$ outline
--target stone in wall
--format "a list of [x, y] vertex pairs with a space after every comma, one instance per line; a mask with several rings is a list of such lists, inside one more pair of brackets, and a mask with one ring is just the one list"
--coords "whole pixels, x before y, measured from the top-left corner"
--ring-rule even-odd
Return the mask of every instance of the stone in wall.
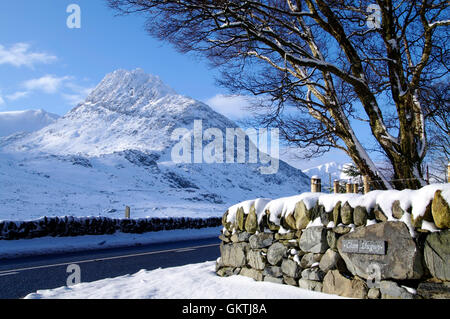
[[220, 268], [216, 270], [217, 275], [221, 277], [228, 277], [234, 275], [234, 267], [220, 267]]
[[380, 284], [381, 299], [416, 299], [416, 296], [408, 291], [408, 290], [404, 288], [399, 286], [397, 283], [390, 281], [381, 281]]
[[221, 243], [220, 247], [221, 257], [222, 264], [226, 267], [244, 267], [246, 264], [246, 252], [248, 249], [248, 244], [244, 243], [226, 244]]
[[280, 265], [282, 260], [286, 255], [287, 249], [282, 243], [278, 242], [276, 242], [270, 246], [267, 252], [267, 261], [272, 265]]
[[255, 206], [254, 203], [251, 207], [249, 212], [246, 218], [244, 227], [247, 233], [253, 234], [257, 231], [259, 227], [256, 213]]
[[303, 232], [300, 239], [299, 244], [300, 249], [305, 252], [320, 253], [324, 253], [328, 249], [327, 236], [327, 231], [325, 227], [319, 226], [314, 226], [306, 229]]
[[274, 232], [278, 232], [281, 226], [271, 222], [269, 218], [270, 213], [267, 209], [265, 213], [262, 217], [261, 225], [261, 227], [265, 227], [266, 226], [270, 231]]
[[332, 210], [331, 212], [328, 212], [326, 211], [324, 206], [320, 204], [317, 203], [315, 207], [316, 211], [317, 217], [320, 217], [321, 222], [323, 225], [327, 225], [329, 222], [333, 220]]
[[400, 205], [400, 201], [398, 200], [397, 200], [393, 202], [391, 210], [394, 218], [399, 219], [403, 216], [405, 212]]
[[301, 268], [305, 269], [306, 268], [310, 268], [312, 265], [320, 262], [322, 257], [323, 257], [323, 254], [306, 253], [302, 258], [301, 257], [300, 264]]
[[377, 204], [376, 204], [374, 209], [373, 211], [375, 219], [380, 222], [386, 222], [388, 219], [386, 215], [383, 211], [381, 207]]
[[368, 217], [368, 213], [365, 207], [360, 206], [356, 206], [353, 212], [353, 219], [355, 226], [365, 226], [367, 222]]
[[[390, 221], [359, 228], [339, 238], [338, 243], [338, 249], [339, 253], [344, 260], [349, 271], [354, 275], [367, 279], [371, 274], [374, 265], [380, 269], [380, 273], [381, 279], [395, 279], [400, 280], [421, 278], [423, 274], [422, 259], [421, 253], [411, 236], [407, 227], [403, 222], [392, 222]], [[385, 241], [386, 251], [384, 255], [344, 252], [342, 248], [342, 241], [352, 239], [379, 241]]]
[[262, 281], [263, 279], [263, 277], [262, 272], [254, 269], [245, 267], [246, 268], [242, 268], [239, 274], [240, 275], [244, 276], [249, 277], [257, 281]]
[[324, 273], [327, 273], [328, 271], [337, 269], [342, 273], [346, 271], [346, 266], [344, 261], [340, 255], [339, 254], [339, 253], [331, 249], [328, 249], [320, 260], [319, 267]]
[[226, 211], [222, 218], [222, 224], [227, 231], [232, 232], [233, 225], [231, 224], [233, 223], [227, 222], [227, 218], [229, 213], [230, 212]]
[[381, 293], [379, 288], [370, 288], [368, 292], [368, 299], [379, 299], [381, 297]]
[[441, 190], [437, 190], [435, 193], [432, 203], [432, 215], [434, 222], [438, 228], [445, 229], [446, 229], [450, 228], [450, 207], [448, 202], [443, 198]]
[[348, 233], [352, 230], [351, 229], [350, 227], [342, 226], [337, 226], [332, 229], [333, 231], [334, 232], [339, 235], [343, 235]]
[[327, 243], [330, 248], [336, 251], [337, 251], [337, 241], [340, 235], [335, 232], [336, 231], [330, 230], [328, 231], [327, 232]]
[[365, 282], [359, 279], [350, 279], [345, 277], [337, 270], [330, 270], [326, 275], [323, 281], [323, 293], [333, 294], [345, 297], [354, 298], [365, 299], [367, 298], [368, 288]]
[[278, 278], [282, 277], [283, 275], [282, 271], [280, 266], [267, 266], [264, 268], [263, 275], [266, 276]]
[[237, 231], [230, 236], [230, 240], [234, 243], [241, 242], [248, 242], [249, 238], [251, 235], [250, 233], [243, 231]]
[[341, 207], [340, 212], [341, 220], [343, 224], [348, 225], [353, 223], [353, 209], [348, 202], [345, 202], [343, 206]]
[[266, 233], [261, 233], [255, 234], [249, 237], [249, 241], [251, 249], [259, 249], [269, 247], [273, 242], [274, 238], [274, 234], [272, 233], [268, 233], [264, 232]]
[[236, 214], [235, 223], [235, 228], [242, 231], [245, 230], [245, 221], [246, 215], [243, 208], [241, 207], [240, 206], [237, 210]]
[[450, 299], [450, 282], [444, 282], [440, 283], [432, 282], [424, 282], [419, 284], [417, 290], [417, 294], [426, 299]]
[[311, 220], [311, 218], [312, 212], [306, 208], [306, 206], [303, 201], [301, 201], [296, 204], [294, 212], [294, 216], [296, 223], [296, 229], [301, 230], [301, 229], [305, 229], [308, 224]]
[[301, 269], [298, 264], [294, 261], [290, 259], [283, 259], [281, 266], [282, 273], [289, 277], [296, 279], [298, 279], [299, 278], [301, 273]]
[[291, 230], [296, 230], [296, 221], [293, 213], [290, 214], [286, 214], [288, 215], [281, 217], [280, 222], [284, 229]]
[[253, 249], [248, 251], [247, 256], [247, 261], [249, 266], [254, 269], [259, 270], [263, 270], [265, 267], [266, 262], [265, 264], [266, 259], [264, 255], [263, 257], [262, 250], [253, 250]]
[[427, 236], [425, 243], [424, 251], [425, 263], [431, 274], [436, 278], [447, 281], [450, 281], [450, 230], [442, 230], [444, 231], [432, 233]]
[[291, 277], [284, 275], [283, 276], [283, 282], [288, 285], [294, 286], [298, 286], [298, 281], [295, 279]]
[[304, 269], [301, 273], [301, 278], [303, 279], [315, 281], [322, 281], [325, 275], [325, 274], [323, 271], [316, 267], [312, 268], [310, 268]]
[[340, 211], [341, 207], [341, 200], [340, 202], [339, 200], [333, 209], [332, 214], [333, 221], [336, 226], [341, 223]]
[[300, 280], [299, 278], [298, 284], [299, 288], [305, 289], [318, 292], [322, 292], [323, 286], [323, 285], [321, 282], [317, 281], [309, 280], [302, 278]]

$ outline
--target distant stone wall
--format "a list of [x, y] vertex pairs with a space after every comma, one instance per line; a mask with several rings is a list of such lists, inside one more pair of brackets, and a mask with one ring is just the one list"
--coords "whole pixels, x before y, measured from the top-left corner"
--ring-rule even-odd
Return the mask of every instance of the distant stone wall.
[[83, 218], [71, 217], [45, 217], [40, 219], [32, 221], [0, 221], [0, 240], [6, 240], [27, 239], [47, 236], [60, 237], [87, 235], [95, 235], [112, 234], [116, 232], [131, 233], [138, 233], [153, 232], [165, 230], [186, 229], [197, 229], [209, 227], [216, 227], [221, 225], [221, 219], [212, 217], [210, 218], [154, 218], [132, 219], [114, 219], [103, 217], [87, 217]]
[[[238, 204], [224, 214], [222, 221], [223, 229], [221, 235], [221, 256], [216, 263], [216, 273], [220, 276], [243, 275], [257, 280], [295, 286], [305, 289], [348, 297], [377, 299], [382, 298], [450, 298], [450, 232], [448, 223], [450, 216], [449, 206], [439, 190], [431, 198], [425, 213], [416, 221], [410, 212], [404, 211], [395, 200], [392, 205], [392, 211], [384, 213], [379, 204], [372, 207], [352, 207], [346, 202], [342, 203], [338, 201], [336, 205], [327, 211], [319, 200], [308, 210], [305, 204], [306, 200], [290, 206], [296, 208], [271, 217], [272, 212], [268, 209], [258, 213], [258, 201]], [[423, 219], [433, 224], [433, 231], [422, 228]], [[264, 208], [277, 206], [267, 204]]]

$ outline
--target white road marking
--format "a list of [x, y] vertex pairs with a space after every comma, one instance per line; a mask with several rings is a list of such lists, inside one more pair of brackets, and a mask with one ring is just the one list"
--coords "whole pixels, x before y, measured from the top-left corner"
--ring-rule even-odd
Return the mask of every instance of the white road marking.
[[219, 246], [221, 244], [211, 244], [207, 245], [195, 246], [192, 247], [180, 248], [149, 252], [133, 254], [118, 256], [107, 257], [96, 259], [85, 260], [68, 262], [56, 264], [43, 265], [39, 266], [23, 268], [0, 271], [0, 276], [9, 273], [30, 270], [47, 268], [63, 266], [73, 264], [80, 264], [94, 262], [110, 260], [126, 258], [142, 256], [156, 254], [171, 252], [180, 252], [194, 250], [200, 248]]
[[2, 276], [6, 276], [18, 274], [20, 272], [8, 272], [6, 273], [0, 273], [0, 278]]
[[189, 248], [185, 249], [180, 249], [176, 251], [175, 252], [175, 253], [179, 253], [191, 251], [195, 251], [197, 249], [192, 248]]

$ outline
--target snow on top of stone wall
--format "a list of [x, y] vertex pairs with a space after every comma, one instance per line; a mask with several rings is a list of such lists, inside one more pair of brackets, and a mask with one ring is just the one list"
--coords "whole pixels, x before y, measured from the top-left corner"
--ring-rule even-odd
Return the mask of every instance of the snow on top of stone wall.
[[[372, 191], [366, 194], [337, 194], [315, 193], [308, 192], [293, 196], [280, 198], [271, 200], [266, 198], [262, 198], [246, 201], [233, 205], [228, 209], [227, 222], [234, 223], [237, 211], [241, 206], [247, 215], [254, 204], [259, 223], [267, 210], [270, 213], [269, 220], [276, 225], [280, 225], [280, 221], [282, 217], [286, 217], [294, 213], [296, 205], [302, 200], [308, 210], [314, 207], [317, 203], [324, 206], [326, 212], [331, 212], [339, 201], [342, 205], [347, 202], [353, 209], [358, 206], [365, 207], [367, 211], [373, 210], [378, 205], [382, 210], [388, 221], [394, 221], [399, 220], [405, 223], [413, 235], [414, 229], [411, 220], [411, 214], [413, 219], [424, 216], [428, 206], [433, 199], [434, 195], [437, 190], [442, 190], [442, 196], [450, 204], [450, 183], [446, 184], [436, 184], [428, 185], [418, 190], [390, 190], [382, 191], [380, 190]], [[393, 215], [392, 208], [394, 201], [399, 201], [400, 206], [406, 213], [398, 220]], [[423, 220], [422, 228], [431, 231], [437, 231], [436, 226], [431, 222]], [[307, 227], [316, 226], [321, 222], [316, 219], [310, 222]]]

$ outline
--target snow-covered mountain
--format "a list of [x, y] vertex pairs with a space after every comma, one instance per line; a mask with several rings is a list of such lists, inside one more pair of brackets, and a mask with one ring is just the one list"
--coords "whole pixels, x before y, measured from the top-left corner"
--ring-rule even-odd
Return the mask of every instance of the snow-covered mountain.
[[334, 180], [347, 180], [351, 178], [341, 171], [346, 167], [352, 163], [346, 163], [328, 162], [315, 167], [303, 170], [303, 173], [310, 177], [314, 176], [318, 176], [322, 181], [322, 185], [330, 186], [330, 177], [332, 186]]
[[300, 171], [280, 161], [278, 173], [270, 175], [260, 174], [261, 164], [215, 163], [176, 163], [171, 160], [171, 151], [177, 141], [170, 138], [176, 128], [192, 129], [195, 120], [202, 120], [203, 130], [216, 127], [225, 134], [226, 128], [237, 128], [236, 124], [203, 103], [178, 94], [155, 76], [149, 75], [138, 69], [133, 71], [119, 70], [107, 75], [85, 101], [54, 122], [38, 131], [27, 134], [19, 134], [0, 139], [0, 191], [0, 219], [26, 219], [48, 216], [74, 215], [78, 216], [99, 215], [122, 217], [125, 204], [131, 207], [133, 217], [160, 216], [220, 216], [229, 205], [246, 199], [258, 197], [277, 197], [293, 195], [309, 189], [309, 178]]
[[18, 133], [23, 132], [27, 133], [39, 130], [48, 125], [56, 121], [59, 117], [58, 115], [51, 113], [45, 111], [40, 109], [41, 110], [32, 110], [16, 111], [0, 112], [0, 137]]

